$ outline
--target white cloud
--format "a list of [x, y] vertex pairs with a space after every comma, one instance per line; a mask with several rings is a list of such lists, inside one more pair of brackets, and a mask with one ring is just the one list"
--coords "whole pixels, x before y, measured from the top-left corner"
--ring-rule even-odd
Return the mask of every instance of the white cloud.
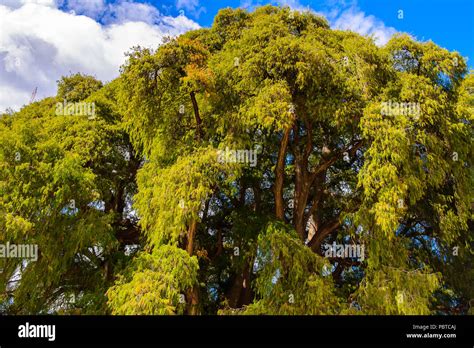
[[106, 5], [105, 0], [67, 0], [67, 8], [71, 10], [75, 11], [75, 13], [85, 15], [92, 18], [96, 18], [100, 16], [105, 10], [107, 6]]
[[276, 3], [281, 6], [285, 7], [286, 6], [296, 11], [302, 12], [307, 11], [311, 11], [315, 12], [308, 6], [303, 6], [300, 2], [299, 0], [275, 0], [275, 4]]
[[199, 3], [199, 0], [177, 0], [176, 3], [176, 7], [179, 8], [183, 8], [190, 9], [198, 7]]
[[206, 13], [206, 8], [201, 6], [199, 6], [199, 0], [176, 0], [176, 8], [179, 9], [184, 9], [197, 18], [199, 18], [200, 14], [202, 13]]
[[122, 23], [128, 21], [139, 21], [152, 24], [160, 20], [160, 14], [158, 10], [154, 7], [148, 4], [129, 2], [131, 1], [122, 1], [122, 2], [108, 5], [101, 21], [107, 24], [110, 23]]
[[[178, 35], [186, 31], [199, 28], [198, 24], [184, 16], [170, 17], [161, 15], [157, 9], [149, 5], [135, 6], [128, 1], [119, 3], [117, 8], [109, 9], [109, 13], [116, 13], [101, 24], [87, 16], [59, 10], [55, 2], [46, 0], [25, 0], [11, 1], [1, 0], [0, 10], [0, 112], [9, 107], [17, 109], [29, 101], [31, 93], [38, 86], [37, 99], [56, 94], [56, 82], [61, 76], [79, 72], [93, 75], [103, 81], [109, 81], [118, 76], [119, 66], [125, 62], [124, 52], [137, 45], [155, 48], [162, 42], [162, 38], [167, 35]], [[95, 11], [96, 7], [89, 7], [87, 11]], [[78, 7], [80, 1], [75, 1]]]
[[0, 5], [3, 5], [12, 8], [18, 8], [26, 4], [38, 4], [38, 5], [54, 7], [56, 6], [56, 1], [54, 0], [0, 0]]
[[134, 2], [134, 0], [119, 0], [112, 3], [107, 3], [106, 0], [58, 0], [66, 11], [73, 11], [74, 14], [87, 16], [96, 20], [103, 24], [120, 23], [131, 21], [138, 21], [153, 24], [160, 19], [160, 13], [158, 9], [150, 4]]
[[375, 41], [379, 45], [383, 45], [388, 42], [391, 37], [398, 31], [392, 27], [387, 27], [382, 21], [371, 15], [367, 15], [355, 7], [352, 7], [339, 13], [335, 12], [331, 13], [328, 17], [331, 21], [333, 27], [337, 29], [350, 30], [363, 35], [373, 36]]

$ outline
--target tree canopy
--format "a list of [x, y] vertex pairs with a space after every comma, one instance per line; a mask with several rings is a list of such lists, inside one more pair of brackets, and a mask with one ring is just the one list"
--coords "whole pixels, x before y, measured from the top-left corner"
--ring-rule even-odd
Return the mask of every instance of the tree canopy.
[[[266, 5], [250, 13], [240, 9], [220, 10], [212, 26], [167, 39], [156, 49], [132, 47], [117, 79], [107, 83], [79, 73], [58, 80], [58, 95], [24, 106], [20, 111], [0, 116], [0, 243], [37, 244], [40, 252], [36, 262], [13, 258], [0, 258], [0, 312], [15, 314], [47, 313], [110, 314], [418, 314], [468, 313], [474, 294], [474, 183], [473, 160], [474, 74], [468, 71], [464, 57], [429, 42], [420, 42], [405, 34], [395, 35], [385, 46], [377, 46], [373, 39], [352, 32], [331, 29], [324, 17]], [[56, 112], [57, 102], [93, 103], [95, 116]], [[363, 255], [326, 254], [331, 245], [358, 246]]]

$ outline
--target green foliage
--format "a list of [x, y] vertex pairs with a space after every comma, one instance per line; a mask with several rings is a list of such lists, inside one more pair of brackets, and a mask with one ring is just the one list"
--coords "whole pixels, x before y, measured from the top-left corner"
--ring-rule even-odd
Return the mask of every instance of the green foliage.
[[94, 92], [100, 89], [103, 85], [102, 83], [92, 76], [83, 75], [79, 73], [76, 74], [62, 77], [60, 81], [58, 81], [58, 91], [57, 96], [59, 100], [65, 99], [69, 102], [76, 102], [84, 100], [88, 97]]
[[[0, 243], [38, 244], [39, 256], [37, 262], [30, 262], [25, 266], [20, 259], [0, 259], [0, 265], [3, 271], [0, 276], [0, 282], [3, 288], [20, 269], [21, 280], [8, 295], [15, 298], [9, 310], [15, 313], [39, 313], [67, 307], [70, 294], [75, 294], [78, 299], [89, 295], [89, 305], [102, 313], [106, 310], [104, 292], [107, 287], [107, 274], [104, 278], [104, 255], [113, 255], [117, 248], [117, 241], [114, 235], [114, 211], [99, 209], [101, 202], [106, 207], [111, 185], [106, 183], [108, 174], [104, 174], [103, 164], [113, 160], [111, 155], [116, 143], [108, 143], [119, 131], [101, 119], [100, 112], [97, 120], [91, 121], [86, 116], [70, 115], [55, 115], [55, 100], [50, 98], [26, 107], [9, 119], [2, 119], [0, 129], [0, 217]], [[94, 85], [88, 77], [84, 78], [86, 82], [79, 82], [80, 74], [73, 78], [73, 86], [78, 86], [81, 94], [86, 84]], [[72, 86], [69, 92], [78, 95]]]
[[305, 315], [337, 314], [340, 309], [339, 299], [334, 295], [334, 286], [329, 274], [330, 264], [320, 256], [311, 251], [308, 247], [302, 245], [295, 231], [281, 223], [270, 223], [263, 234], [259, 234], [256, 263], [257, 271], [257, 277], [254, 285], [259, 299], [244, 309], [244, 314]]
[[351, 297], [362, 309], [358, 310], [353, 306], [343, 312], [349, 314], [366, 314], [407, 315], [422, 314], [426, 315], [431, 313], [432, 302], [434, 298], [433, 294], [440, 285], [440, 274], [435, 274], [430, 270], [428, 265], [422, 265], [418, 268], [410, 267], [407, 240], [399, 237], [390, 240], [382, 235], [378, 235], [369, 242], [369, 253], [368, 266], [365, 271], [365, 276], [358, 289]]
[[175, 164], [164, 168], [159, 165], [158, 161], [151, 160], [140, 169], [137, 179], [139, 191], [135, 197], [135, 205], [141, 217], [140, 223], [148, 238], [149, 243], [154, 246], [159, 246], [164, 243], [178, 244], [179, 239], [184, 237], [187, 227], [192, 221], [201, 219], [199, 213], [215, 188], [235, 178], [232, 171], [234, 166], [217, 162], [217, 152], [211, 148], [203, 148], [188, 156], [179, 158]]
[[191, 257], [183, 250], [173, 246], [164, 245], [154, 249], [151, 254], [145, 253], [139, 254], [116, 280], [115, 285], [108, 290], [107, 294], [113, 314], [127, 315], [153, 314], [151, 315], [183, 314], [185, 307], [184, 302], [180, 302], [181, 297], [196, 284], [198, 265], [196, 256]]

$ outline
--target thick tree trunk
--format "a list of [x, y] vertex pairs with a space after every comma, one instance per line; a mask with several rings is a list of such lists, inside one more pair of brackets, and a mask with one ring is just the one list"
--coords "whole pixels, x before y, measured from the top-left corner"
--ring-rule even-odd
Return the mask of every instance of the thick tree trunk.
[[[307, 132], [306, 137], [305, 148], [299, 151], [295, 148], [295, 189], [294, 200], [293, 223], [298, 234], [301, 240], [304, 241], [306, 236], [306, 220], [305, 210], [307, 206], [311, 187], [314, 181], [314, 178], [308, 170], [309, 157], [313, 149], [312, 132], [312, 128], [311, 124], [306, 124]], [[295, 126], [294, 132], [297, 134], [300, 130]], [[298, 137], [294, 138], [299, 141]]]
[[296, 163], [296, 176], [295, 189], [294, 204], [293, 219], [293, 223], [300, 239], [303, 240], [305, 239], [305, 229], [306, 225], [305, 216], [305, 210], [307, 205], [310, 187], [311, 187], [311, 183], [307, 175], [302, 171], [306, 170], [301, 166], [301, 163]]
[[275, 200], [275, 214], [277, 219], [284, 220], [284, 200], [283, 195], [284, 173], [287, 147], [288, 145], [291, 128], [292, 127], [288, 127], [285, 131], [282, 139], [280, 145], [277, 162], [275, 170], [274, 198]]
[[[362, 141], [358, 141], [346, 149], [335, 152], [328, 150], [328, 155], [323, 157], [322, 161], [312, 171], [308, 170], [308, 159], [312, 150], [311, 135], [311, 128], [308, 128], [308, 135], [304, 151], [296, 152], [295, 169], [296, 173], [295, 184], [295, 190], [293, 222], [296, 230], [302, 240], [306, 240], [306, 227], [309, 217], [314, 214], [315, 220], [315, 225], [317, 228], [316, 234], [310, 242], [310, 246], [314, 251], [319, 252], [322, 241], [330, 234], [337, 230], [340, 226], [338, 219], [330, 221], [319, 228], [320, 224], [318, 210], [321, 206], [321, 203], [325, 186], [326, 174], [329, 168], [338, 160], [342, 157], [346, 150], [351, 157], [355, 155], [357, 150], [363, 145]], [[313, 186], [315, 192], [312, 201], [312, 205], [308, 212], [305, 212], [308, 203], [309, 193]]]
[[192, 256], [194, 251], [194, 241], [196, 233], [197, 227], [197, 221], [195, 220], [193, 220], [190, 225], [188, 231], [187, 237], [187, 241], [186, 250], [190, 256]]
[[254, 296], [254, 293], [251, 287], [251, 266], [248, 262], [244, 267], [243, 271], [235, 276], [231, 287], [227, 293], [227, 298], [230, 308], [241, 308], [242, 306], [250, 304], [253, 300]]
[[243, 279], [241, 295], [239, 299], [239, 307], [252, 303], [254, 297], [254, 293], [251, 286], [251, 277], [252, 265], [247, 265], [243, 273]]
[[195, 285], [192, 289], [188, 290], [187, 295], [188, 302], [187, 313], [189, 315], [198, 315], [199, 313], [199, 289], [197, 285]]

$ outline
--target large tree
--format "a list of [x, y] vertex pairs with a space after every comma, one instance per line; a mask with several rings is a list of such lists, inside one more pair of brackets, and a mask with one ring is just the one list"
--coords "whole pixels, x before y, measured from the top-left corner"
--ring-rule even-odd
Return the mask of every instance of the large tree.
[[[474, 294], [473, 151], [474, 75], [468, 72], [463, 58], [430, 42], [419, 42], [406, 35], [396, 35], [383, 47], [376, 46], [373, 39], [352, 32], [332, 30], [323, 17], [268, 5], [251, 12], [230, 9], [220, 10], [211, 28], [193, 31], [167, 40], [155, 50], [132, 48], [119, 78], [105, 85], [83, 74], [65, 77], [59, 82], [58, 95], [27, 106], [15, 114], [0, 118], [0, 242], [39, 244], [39, 261], [26, 263], [16, 259], [0, 260], [0, 300], [6, 313], [60, 312], [131, 314], [360, 314], [406, 314], [467, 313]], [[63, 101], [95, 103], [95, 118], [55, 114], [55, 104]], [[332, 243], [363, 246], [363, 257], [328, 257], [326, 251]], [[256, 161], [251, 163], [227, 156], [230, 150], [256, 151]]]

